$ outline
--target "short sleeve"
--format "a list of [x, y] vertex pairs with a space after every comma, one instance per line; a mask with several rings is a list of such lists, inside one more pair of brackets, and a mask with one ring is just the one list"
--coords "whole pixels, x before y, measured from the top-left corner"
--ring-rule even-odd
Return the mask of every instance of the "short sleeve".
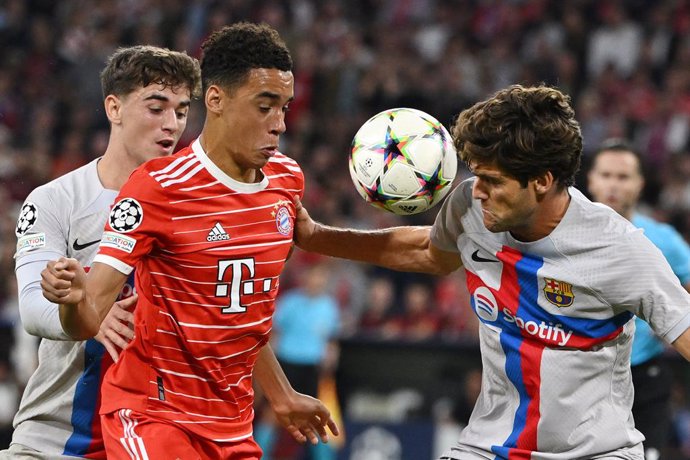
[[645, 320], [660, 337], [671, 343], [690, 326], [690, 294], [684, 289], [660, 250], [640, 231], [628, 233], [625, 243], [610, 256], [607, 273], [601, 273], [601, 293], [605, 298], [609, 297], [611, 305], [619, 305]]
[[442, 205], [431, 230], [431, 241], [434, 246], [445, 251], [452, 252], [459, 252], [457, 245], [457, 240], [464, 230], [461, 221], [471, 204], [471, 193], [468, 200], [467, 189], [471, 190], [472, 183], [470, 179], [458, 185], [451, 193]]
[[127, 182], [122, 188], [108, 216], [99, 249], [94, 261], [107, 264], [125, 274], [129, 274], [139, 260], [150, 253], [160, 238], [161, 233], [169, 229], [166, 220], [160, 187], [157, 182], [150, 178], [145, 169], [139, 168], [132, 174]]
[[39, 187], [28, 196], [20, 211], [15, 229], [17, 240], [15, 256], [17, 267], [27, 263], [42, 260], [52, 260], [68, 253], [67, 230], [65, 226], [71, 200], [61, 200], [57, 191], [47, 187]]

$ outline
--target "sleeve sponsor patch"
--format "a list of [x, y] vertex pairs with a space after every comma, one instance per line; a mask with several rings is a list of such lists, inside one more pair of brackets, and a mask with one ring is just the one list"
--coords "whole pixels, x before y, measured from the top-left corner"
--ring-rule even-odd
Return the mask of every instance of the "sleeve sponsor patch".
[[143, 219], [143, 210], [138, 201], [132, 198], [123, 198], [114, 205], [109, 216], [109, 223], [112, 229], [120, 233], [127, 233], [137, 228], [141, 223]]
[[20, 255], [25, 252], [38, 248], [45, 247], [46, 243], [46, 238], [45, 233], [38, 233], [36, 234], [26, 235], [19, 238], [17, 244], [15, 257]]
[[21, 209], [20, 212], [15, 230], [16, 237], [20, 237], [25, 234], [28, 230], [32, 228], [35, 223], [37, 219], [37, 207], [31, 202], [26, 202]]
[[131, 254], [136, 244], [136, 240], [132, 238], [115, 232], [107, 231], [103, 233], [103, 234], [100, 246], [105, 247], [121, 250]]

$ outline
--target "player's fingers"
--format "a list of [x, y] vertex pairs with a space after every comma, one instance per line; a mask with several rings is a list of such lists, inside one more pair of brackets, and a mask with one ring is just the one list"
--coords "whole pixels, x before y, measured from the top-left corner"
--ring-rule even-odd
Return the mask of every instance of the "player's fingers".
[[64, 298], [71, 293], [68, 285], [66, 289], [62, 289], [53, 285], [52, 283], [42, 279], [41, 284], [40, 282], [42, 288], [44, 297], [50, 301], [56, 303], [60, 303]]
[[132, 333], [130, 329], [126, 327], [123, 327], [124, 331], [115, 330], [113, 327], [105, 331], [107, 338], [115, 345], [121, 349], [124, 349], [127, 345], [133, 338], [133, 333], [131, 338], [126, 335], [128, 333]]
[[55, 266], [56, 270], [67, 270], [73, 272], [77, 270], [80, 265], [76, 258], [72, 258], [60, 257], [56, 262]]
[[324, 406], [325, 414], [319, 414], [313, 417], [311, 421], [311, 425], [312, 427], [318, 435], [322, 442], [327, 443], [329, 440], [329, 436], [327, 432], [326, 427], [331, 420], [327, 410], [326, 411]]
[[313, 428], [309, 426], [307, 426], [302, 428], [302, 432], [306, 437], [311, 444], [314, 445], [318, 444], [319, 438]]
[[336, 422], [331, 418], [328, 419], [327, 425], [332, 434], [339, 437], [340, 433], [339, 428]]
[[109, 316], [118, 320], [118, 322], [123, 324], [130, 325], [134, 323], [134, 317], [133, 313], [129, 311], [122, 308], [118, 301], [117, 303], [114, 304], [114, 308], [110, 309]]
[[56, 261], [54, 266], [55, 270], [67, 270], [70, 265], [70, 260], [71, 259], [65, 257], [61, 257], [56, 260]]
[[319, 437], [323, 443], [328, 443], [329, 439], [329, 436], [326, 430], [326, 424], [322, 421], [326, 419], [321, 419], [317, 421], [318, 423], [313, 424], [314, 427]]
[[107, 339], [100, 343], [102, 343], [106, 349], [106, 350], [113, 360], [113, 362], [117, 362], [119, 358], [119, 350]]
[[135, 294], [127, 298], [120, 300], [116, 303], [124, 312], [128, 314], [123, 317], [120, 317], [120, 319], [131, 322], [133, 319], [133, 314], [128, 310], [137, 303], [139, 295]]
[[114, 307], [108, 314], [101, 325], [101, 330], [109, 333], [109, 336], [121, 336], [123, 340], [126, 340], [125, 344], [134, 338], [134, 330], [130, 327], [128, 322], [123, 322], [116, 313], [116, 309]]
[[286, 429], [291, 436], [298, 442], [301, 443], [305, 443], [307, 440], [306, 436], [303, 434], [298, 427], [294, 425], [290, 425], [286, 427]]
[[300, 196], [295, 195], [293, 201], [295, 205], [296, 213], [298, 213], [302, 208], [303, 210], [303, 206], [299, 197]]
[[61, 278], [58, 273], [48, 269], [44, 269], [41, 273], [41, 277], [48, 285], [58, 289], [69, 288], [71, 285], [71, 281]]
[[56, 279], [64, 281], [71, 283], [74, 279], [76, 275], [74, 272], [66, 270], [56, 270], [55, 275]]

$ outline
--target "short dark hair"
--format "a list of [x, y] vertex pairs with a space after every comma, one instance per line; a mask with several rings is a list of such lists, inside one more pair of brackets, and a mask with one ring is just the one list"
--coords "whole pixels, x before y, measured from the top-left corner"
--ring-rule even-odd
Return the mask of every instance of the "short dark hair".
[[633, 148], [631, 144], [626, 139], [620, 138], [608, 138], [602, 142], [596, 151], [592, 154], [590, 162], [590, 170], [594, 167], [596, 160], [603, 152], [607, 151], [621, 153], [629, 153], [637, 159], [638, 171], [643, 177], [645, 172], [645, 163], [643, 158], [639, 152]]
[[207, 38], [202, 45], [203, 54], [201, 60], [203, 92], [214, 84], [231, 90], [245, 82], [251, 70], [260, 68], [292, 71], [292, 59], [288, 48], [275, 29], [266, 24], [257, 24], [246, 22], [239, 22], [216, 31]]
[[137, 45], [116, 50], [109, 58], [106, 66], [100, 76], [104, 99], [107, 95], [126, 96], [141, 87], [145, 87], [154, 82], [171, 88], [188, 87], [192, 97], [197, 98], [201, 95], [201, 80], [200, 67], [197, 59], [189, 56], [185, 53], [147, 45]]
[[525, 87], [521, 85], [513, 85], [496, 93], [490, 98], [476, 104], [460, 113], [452, 128], [454, 142], [461, 160], [467, 163], [474, 162], [495, 165], [505, 173], [517, 179], [524, 188], [529, 180], [550, 171], [560, 187], [573, 185], [576, 173], [579, 168], [582, 154], [582, 134], [568, 96], [556, 89], [545, 86]]

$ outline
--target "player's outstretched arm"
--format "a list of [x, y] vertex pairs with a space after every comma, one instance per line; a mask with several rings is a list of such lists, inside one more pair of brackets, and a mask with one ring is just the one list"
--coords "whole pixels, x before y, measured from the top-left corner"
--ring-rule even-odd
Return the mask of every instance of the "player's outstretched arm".
[[100, 325], [115, 301], [128, 276], [107, 265], [96, 262], [87, 276], [82, 266], [76, 259], [62, 257], [55, 261], [49, 262], [46, 267], [41, 273], [42, 278], [41, 285], [44, 295], [49, 301], [59, 304], [60, 318], [64, 331], [75, 340], [83, 340], [94, 337], [99, 331]]
[[684, 331], [672, 344], [674, 347], [686, 360], [690, 361], [690, 328]]
[[315, 222], [310, 216], [299, 200], [295, 198], [296, 210], [295, 239], [297, 246], [304, 250], [330, 256], [365, 262], [395, 270], [443, 275], [452, 272], [461, 266], [461, 260], [458, 254], [440, 250], [430, 242], [430, 226], [413, 226], [395, 227], [378, 230], [364, 231], [332, 227]]
[[297, 392], [292, 388], [269, 345], [265, 345], [260, 352], [254, 370], [254, 374], [273, 410], [279, 423], [300, 443], [308, 441], [313, 444], [317, 444], [319, 439], [326, 444], [329, 439], [326, 427], [335, 435], [339, 435], [339, 430], [329, 411], [322, 402], [315, 398]]

